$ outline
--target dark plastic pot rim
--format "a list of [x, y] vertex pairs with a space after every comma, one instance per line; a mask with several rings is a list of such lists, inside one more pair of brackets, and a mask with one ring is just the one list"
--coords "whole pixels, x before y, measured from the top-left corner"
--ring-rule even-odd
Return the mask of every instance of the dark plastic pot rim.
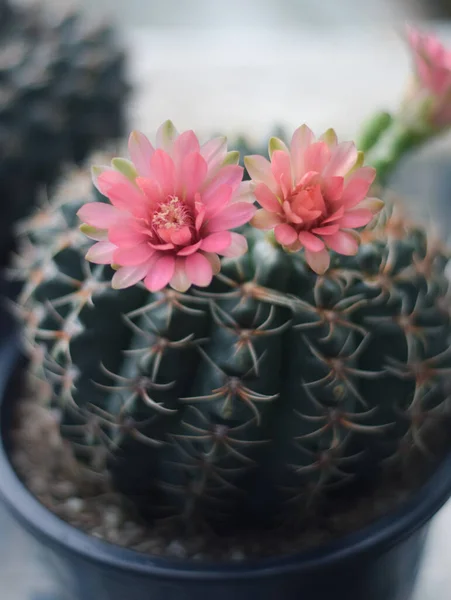
[[[451, 495], [451, 452], [444, 460], [429, 480], [402, 507], [356, 532], [349, 534], [318, 548], [293, 555], [275, 558], [244, 561], [237, 563], [199, 563], [192, 561], [154, 557], [105, 542], [88, 535], [65, 522], [48, 510], [28, 491], [15, 472], [9, 460], [2, 437], [0, 437], [0, 498], [21, 524], [44, 544], [60, 546], [62, 551], [71, 552], [87, 560], [102, 564], [105, 568], [127, 570], [143, 576], [155, 576], [173, 579], [219, 580], [232, 579], [253, 579], [320, 569], [330, 564], [352, 559], [382, 547], [392, 547], [399, 543], [431, 519]], [[13, 332], [9, 337], [3, 340], [0, 349], [0, 427], [4, 418], [5, 393], [10, 375], [18, 358], [20, 345], [17, 334]]]

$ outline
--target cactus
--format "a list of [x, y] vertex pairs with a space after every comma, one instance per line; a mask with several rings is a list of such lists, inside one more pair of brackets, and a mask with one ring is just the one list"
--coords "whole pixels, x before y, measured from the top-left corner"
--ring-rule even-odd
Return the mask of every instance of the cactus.
[[[201, 286], [156, 289], [155, 278], [124, 289], [111, 289], [110, 282], [118, 264], [87, 265], [84, 256], [91, 244], [84, 233], [96, 240], [105, 239], [103, 230], [85, 224], [79, 230], [76, 214], [85, 215], [86, 200], [106, 201], [99, 194], [94, 198], [87, 175], [76, 175], [49, 204], [21, 227], [21, 251], [13, 271], [24, 283], [15, 309], [24, 322], [31, 374], [50, 382], [41, 401], [60, 412], [62, 433], [87, 471], [110, 472], [115, 486], [150, 518], [174, 517], [190, 527], [207, 524], [219, 529], [241, 521], [273, 524], [285, 519], [302, 523], [314, 508], [328, 502], [339, 488], [356, 490], [353, 484], [376, 480], [387, 460], [400, 461], [415, 447], [428, 454], [424, 431], [446, 408], [445, 377], [451, 373], [450, 320], [445, 273], [449, 254], [435, 238], [390, 205], [361, 234], [361, 246], [348, 256], [331, 250], [329, 267], [317, 275], [318, 261], [292, 248], [291, 252], [276, 241], [282, 230], [267, 234], [245, 223], [240, 228], [249, 249], [238, 257], [222, 259], [221, 270]], [[137, 177], [132, 164], [115, 160], [112, 169], [96, 170], [97, 186], [110, 196], [113, 178], [121, 187]], [[133, 136], [134, 163], [146, 166], [142, 156], [153, 151], [144, 137]], [[236, 157], [225, 153], [222, 164], [231, 174], [230, 164]], [[179, 199], [171, 195], [163, 206], [171, 208]], [[337, 139], [329, 132], [325, 138], [332, 148]], [[273, 161], [280, 141], [270, 143]], [[184, 144], [194, 144], [192, 136], [184, 136]], [[173, 131], [167, 123], [160, 137]]]
[[29, 214], [42, 190], [54, 182], [64, 162], [81, 161], [101, 143], [120, 138], [124, 132], [124, 100], [129, 92], [124, 73], [124, 53], [117, 45], [112, 27], [83, 23], [77, 13], [65, 14], [61, 19], [55, 18], [55, 11], [47, 11], [40, 5], [21, 7], [8, 0], [0, 1], [0, 155], [1, 235], [4, 247], [0, 248], [0, 261], [5, 262], [13, 223]]

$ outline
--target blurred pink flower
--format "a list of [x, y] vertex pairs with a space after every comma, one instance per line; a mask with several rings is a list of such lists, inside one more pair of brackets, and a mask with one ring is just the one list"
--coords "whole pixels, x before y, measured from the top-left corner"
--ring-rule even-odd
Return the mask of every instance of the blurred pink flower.
[[178, 291], [186, 291], [191, 285], [208, 286], [214, 274], [220, 271], [219, 255], [235, 258], [247, 251], [247, 244], [244, 236], [229, 230], [247, 223], [256, 211], [248, 182], [242, 183], [243, 168], [237, 165], [239, 157], [237, 152], [227, 152], [226, 138], [216, 138], [200, 146], [194, 131], [187, 131], [179, 135], [171, 122], [167, 121], [158, 129], [156, 149], [142, 133], [132, 132], [129, 142], [129, 150], [132, 162], [122, 159], [114, 159], [111, 167], [93, 167], [95, 187], [112, 203], [95, 202], [84, 205], [77, 214], [84, 223], [82, 230], [96, 242], [85, 256], [89, 261], [100, 264], [112, 264], [116, 270], [112, 283], [113, 288], [123, 288], [131, 286], [142, 280], [149, 291], [157, 291], [169, 284]]
[[367, 225], [384, 204], [380, 199], [366, 197], [375, 176], [375, 169], [361, 166], [363, 162], [363, 154], [358, 152], [353, 142], [338, 143], [335, 131], [329, 130], [318, 141], [307, 126], [303, 125], [294, 132], [289, 149], [279, 138], [271, 138], [269, 146], [270, 162], [262, 156], [249, 156], [245, 158], [246, 167], [255, 185], [254, 193], [262, 208], [257, 211], [250, 224], [259, 229], [274, 229], [276, 240], [290, 251], [297, 251], [304, 247], [306, 260], [315, 273], [322, 274], [328, 269], [330, 262], [329, 250], [346, 255], [353, 255], [358, 251], [359, 235], [353, 229]]
[[428, 35], [420, 32], [414, 28], [407, 27], [407, 37], [412, 53], [415, 67], [417, 86], [425, 92], [426, 110], [428, 119], [434, 126], [441, 127], [451, 124], [451, 51], [447, 50], [434, 35]]
[[409, 27], [407, 31], [408, 40], [413, 53], [417, 76], [420, 80], [423, 86], [435, 94], [440, 95], [447, 92], [451, 87], [451, 52], [447, 51], [435, 36], [424, 34], [413, 28]]

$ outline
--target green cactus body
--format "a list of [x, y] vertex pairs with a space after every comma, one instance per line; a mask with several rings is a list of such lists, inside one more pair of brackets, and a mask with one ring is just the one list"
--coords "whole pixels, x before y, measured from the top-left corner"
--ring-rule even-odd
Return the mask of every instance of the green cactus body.
[[75, 212], [86, 197], [77, 189], [61, 208], [57, 202], [22, 232], [23, 252], [16, 271], [25, 282], [16, 310], [25, 319], [32, 372], [50, 382], [49, 404], [62, 410], [61, 430], [87, 469], [110, 469], [118, 489], [135, 500], [143, 511], [155, 517], [182, 517], [186, 524], [208, 523], [220, 527], [244, 519], [274, 524], [284, 516], [306, 518], [312, 506], [326, 502], [336, 488], [376, 477], [385, 459], [401, 460], [406, 449], [415, 446], [427, 453], [423, 432], [429, 421], [444, 410], [448, 396], [445, 383], [451, 369], [448, 341], [451, 327], [447, 305], [446, 253], [423, 229], [392, 213], [363, 235], [363, 244], [355, 257], [334, 256], [330, 270], [318, 278], [305, 263], [302, 253], [287, 254], [263, 234], [248, 227], [249, 253], [236, 260], [226, 259], [210, 287], [181, 294], [171, 290], [151, 294], [138, 285], [122, 292], [110, 289], [111, 268], [100, 266], [88, 271], [83, 258], [87, 246], [76, 226]]

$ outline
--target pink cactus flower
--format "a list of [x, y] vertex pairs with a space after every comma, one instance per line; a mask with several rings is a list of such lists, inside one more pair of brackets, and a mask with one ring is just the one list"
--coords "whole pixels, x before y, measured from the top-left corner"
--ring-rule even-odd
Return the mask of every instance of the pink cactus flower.
[[290, 251], [297, 251], [304, 248], [307, 263], [317, 274], [322, 274], [328, 269], [330, 262], [329, 249], [344, 255], [355, 255], [359, 245], [359, 235], [354, 229], [367, 225], [384, 204], [380, 199], [366, 197], [375, 176], [375, 169], [362, 166], [363, 154], [358, 152], [353, 142], [338, 143], [335, 131], [329, 130], [318, 141], [307, 126], [303, 125], [294, 132], [289, 149], [279, 138], [271, 138], [269, 145], [270, 162], [262, 156], [249, 156], [245, 158], [246, 167], [255, 185], [254, 193], [261, 206], [250, 223], [258, 229], [274, 230], [276, 240]]
[[191, 285], [208, 286], [213, 277], [221, 269], [219, 256], [236, 257], [247, 251], [247, 244], [244, 236], [229, 230], [248, 223], [255, 211], [249, 183], [242, 182], [243, 168], [237, 165], [239, 153], [227, 151], [226, 138], [216, 138], [201, 146], [193, 131], [187, 131], [179, 135], [171, 122], [167, 121], [158, 129], [156, 148], [142, 133], [132, 132], [129, 142], [129, 150], [132, 161], [113, 159], [111, 167], [93, 167], [93, 176], [96, 187], [111, 203], [96, 202], [85, 204], [77, 214], [83, 222], [82, 231], [97, 242], [88, 250], [87, 260], [100, 264], [111, 264], [117, 270], [112, 280], [112, 286], [117, 289], [131, 286], [142, 280], [149, 291], [159, 291], [168, 284], [178, 291], [186, 291]]
[[423, 86], [435, 94], [440, 96], [450, 90], [451, 86], [451, 52], [446, 49], [435, 36], [424, 34], [409, 26], [407, 30], [408, 41], [412, 51], [416, 69], [416, 73]]
[[416, 75], [416, 89], [413, 93], [414, 98], [426, 101], [426, 111], [429, 122], [436, 127], [443, 127], [451, 124], [451, 51], [446, 49], [435, 36], [422, 33], [410, 26], [407, 30], [407, 36], [413, 57]]

